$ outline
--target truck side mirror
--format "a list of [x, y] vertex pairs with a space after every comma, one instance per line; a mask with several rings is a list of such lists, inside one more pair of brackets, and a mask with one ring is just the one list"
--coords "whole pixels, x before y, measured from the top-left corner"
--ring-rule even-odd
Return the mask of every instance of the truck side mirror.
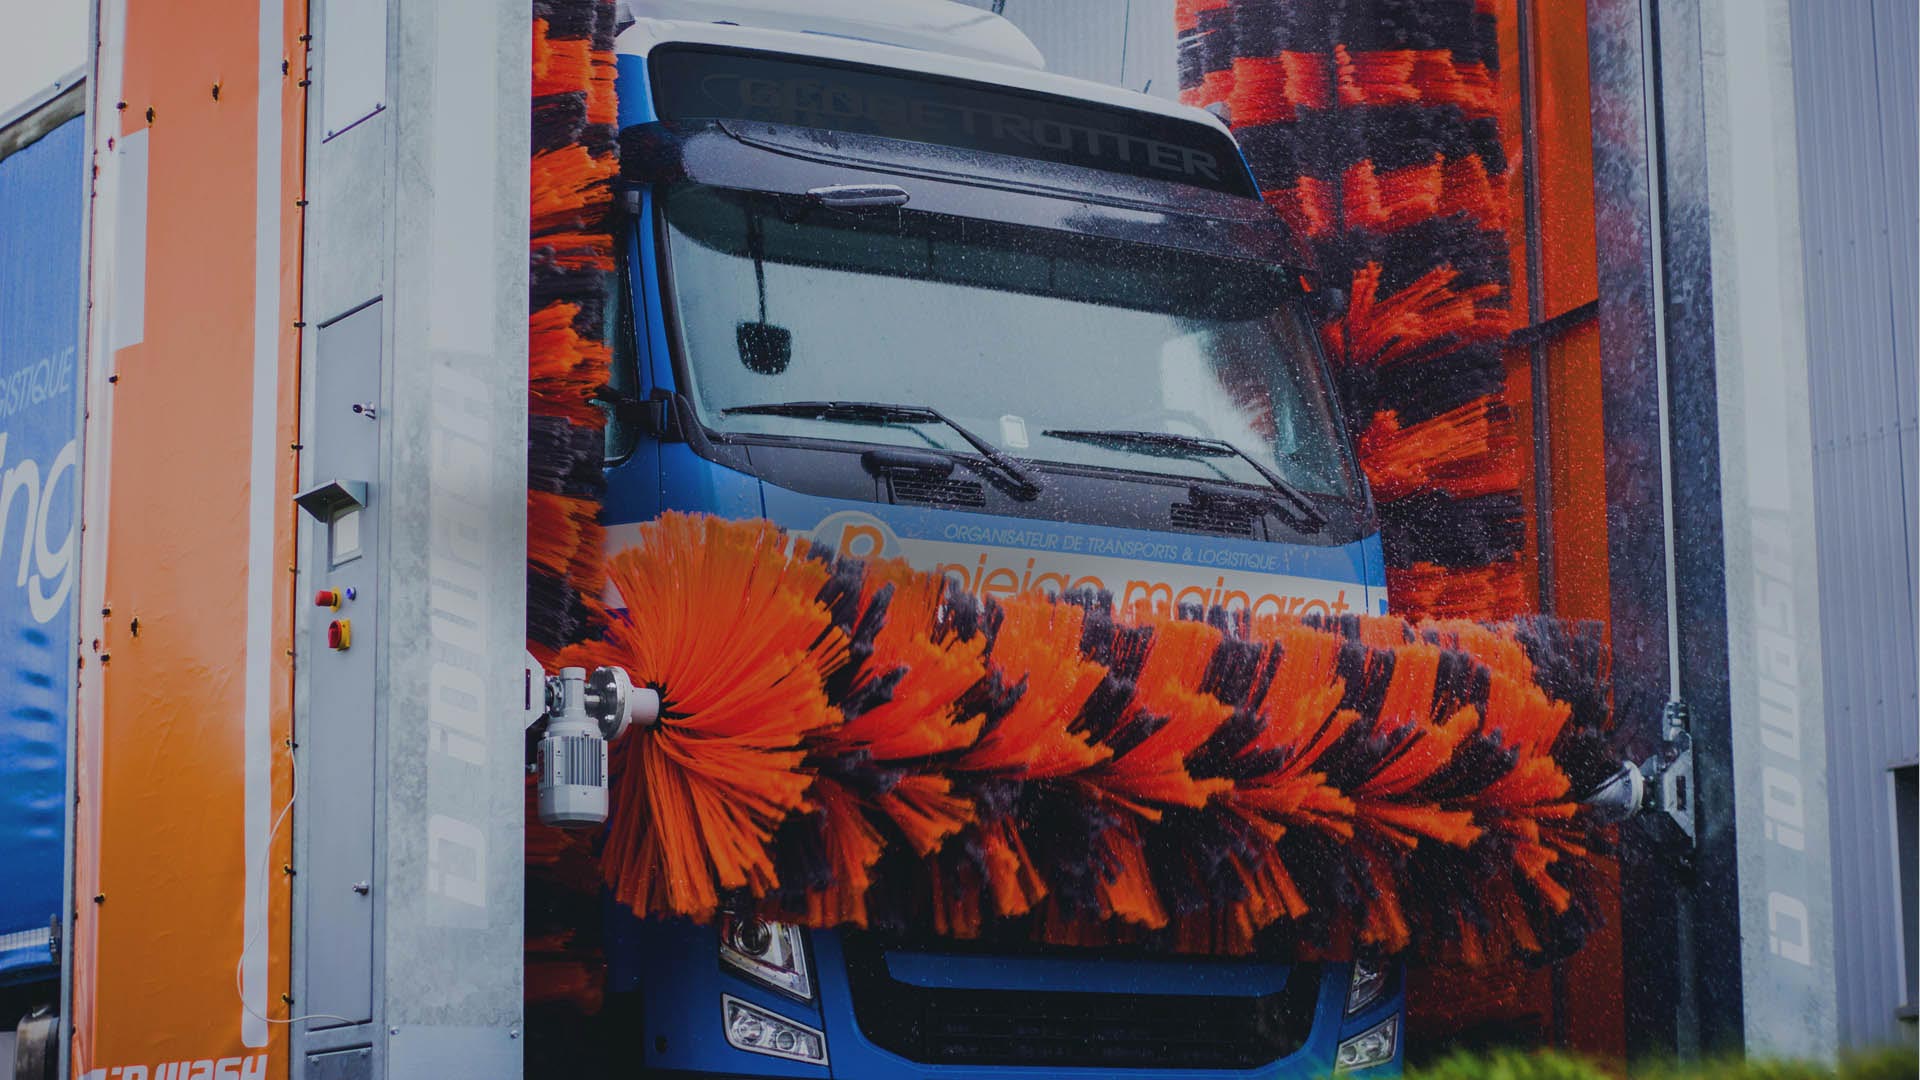
[[763, 321], [742, 322], [737, 325], [737, 346], [741, 362], [751, 371], [765, 375], [776, 375], [785, 371], [790, 364], [792, 337], [790, 329]]

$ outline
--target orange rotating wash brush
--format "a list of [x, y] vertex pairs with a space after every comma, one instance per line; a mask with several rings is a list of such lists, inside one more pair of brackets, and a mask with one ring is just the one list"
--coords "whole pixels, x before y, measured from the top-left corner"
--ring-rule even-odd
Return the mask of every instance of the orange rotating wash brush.
[[1183, 102], [1223, 110], [1268, 201], [1298, 230], [1314, 253], [1320, 281], [1349, 293], [1348, 309], [1324, 330], [1348, 421], [1379, 504], [1392, 610], [1413, 617], [1508, 618], [1527, 609], [1519, 556], [1524, 537], [1517, 444], [1506, 402], [1502, 351], [1512, 323], [1507, 208], [1511, 174], [1499, 121], [1500, 88], [1494, 7], [1486, 0], [1179, 0], [1175, 9]]
[[[604, 534], [599, 522], [604, 414], [588, 399], [607, 379], [609, 355], [606, 313], [615, 250], [608, 220], [616, 163], [613, 41], [617, 14], [612, 0], [540, 0], [534, 6], [530, 195], [530, 263], [528, 511], [528, 648], [544, 663], [568, 644], [600, 632]], [[593, 885], [594, 866], [588, 838], [534, 823], [527, 830], [526, 988], [530, 1011], [548, 1008], [536, 1031], [557, 1016], [597, 1011], [600, 999], [599, 912]], [[579, 1042], [561, 1037], [542, 1055], [551, 1062], [559, 1049]]]
[[[811, 925], [1287, 957], [1399, 952], [1470, 961], [1566, 953], [1582, 940], [1596, 888], [1589, 863], [1610, 837], [1574, 800], [1609, 773], [1606, 657], [1596, 629], [1528, 619], [1502, 623], [1249, 618], [1222, 611], [1118, 611], [1101, 595], [981, 602], [900, 564], [862, 562], [793, 543], [771, 525], [669, 515], [644, 527], [641, 545], [602, 566], [600, 411], [589, 399], [607, 379], [611, 180], [616, 169], [611, 0], [543, 0], [535, 6], [529, 489], [529, 646], [544, 664], [620, 665], [662, 695], [661, 721], [616, 745], [613, 815], [604, 840], [529, 828], [529, 998], [591, 1002], [596, 907], [580, 876], [590, 872], [639, 914], [703, 919], [738, 909]], [[1412, 614], [1489, 617], [1518, 611], [1516, 469], [1499, 384], [1498, 345], [1506, 329], [1501, 151], [1490, 113], [1493, 74], [1460, 49], [1379, 47], [1339, 40], [1346, 25], [1325, 0], [1180, 0], [1191, 98], [1227, 102], [1271, 201], [1315, 244], [1323, 264], [1350, 272], [1352, 304], [1329, 336], [1365, 465], [1383, 502], [1394, 603]], [[1421, 33], [1484, 38], [1476, 8], [1461, 22]], [[602, 607], [608, 581], [640, 621]]]
[[608, 577], [636, 618], [614, 615], [603, 638], [564, 649], [559, 664], [620, 666], [661, 694], [662, 719], [615, 746], [613, 813], [599, 866], [614, 896], [641, 915], [710, 919], [726, 908], [807, 924], [1228, 954], [1275, 951], [1320, 956], [1409, 952], [1464, 959], [1558, 951], [1579, 940], [1593, 888], [1587, 863], [1609, 838], [1575, 799], [1605, 777], [1606, 662], [1591, 629], [1535, 620], [1485, 625], [1351, 616], [1329, 621], [1214, 611], [1116, 611], [1099, 595], [979, 601], [940, 578], [894, 562], [864, 563], [790, 538], [769, 523], [669, 514], [642, 527], [640, 545], [613, 558]]

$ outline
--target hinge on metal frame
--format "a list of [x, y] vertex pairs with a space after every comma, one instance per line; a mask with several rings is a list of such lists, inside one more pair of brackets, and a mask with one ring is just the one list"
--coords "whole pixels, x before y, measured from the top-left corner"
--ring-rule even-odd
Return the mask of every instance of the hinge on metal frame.
[[49, 941], [50, 960], [52, 964], [57, 965], [61, 963], [62, 937], [62, 921], [59, 915], [50, 916]]
[[[1612, 823], [1640, 818], [1659, 840], [1689, 854], [1696, 844], [1696, 796], [1689, 710], [1683, 701], [1669, 701], [1663, 710], [1660, 746], [1653, 756], [1638, 764], [1624, 761], [1618, 771], [1582, 800], [1591, 812]], [[1670, 827], [1659, 824], [1662, 819], [1671, 823]], [[1651, 812], [1651, 819], [1640, 817]]]
[[1640, 767], [1651, 780], [1651, 808], [1659, 810], [1684, 835], [1687, 847], [1690, 851], [1696, 842], [1695, 806], [1697, 801], [1695, 785], [1693, 752], [1690, 731], [1690, 715], [1687, 705], [1681, 701], [1669, 701], [1663, 710], [1661, 747], [1657, 753]]
[[607, 386], [601, 386], [590, 399], [591, 403], [606, 409], [622, 422], [635, 425], [645, 436], [664, 441], [684, 441], [680, 420], [673, 396], [657, 389], [649, 398], [638, 398]]

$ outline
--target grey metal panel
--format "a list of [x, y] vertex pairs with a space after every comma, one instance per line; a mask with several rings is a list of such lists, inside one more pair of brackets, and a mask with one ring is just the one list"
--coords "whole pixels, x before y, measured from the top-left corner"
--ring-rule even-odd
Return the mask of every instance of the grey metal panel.
[[448, 1077], [507, 1077], [520, 1075], [523, 1053], [518, 1031], [491, 1027], [402, 1027], [392, 1032], [388, 1041], [388, 1076], [396, 1080]]
[[[384, 887], [381, 970], [387, 1076], [518, 1076], [519, 1056], [505, 1062], [495, 1047], [519, 1030], [523, 1005], [524, 737], [519, 711], [525, 650], [528, 198], [532, 8], [522, 0], [394, 0], [389, 107], [396, 157], [392, 195], [390, 323], [386, 476], [393, 492], [386, 529], [381, 680], [386, 771], [381, 882]], [[448, 1042], [433, 1074], [401, 1068], [408, 1030], [469, 1028], [467, 1040]]]
[[[520, 670], [524, 651], [527, 267], [531, 9], [523, 0], [386, 0], [383, 109], [327, 139], [316, 110], [308, 123], [303, 309], [323, 327], [305, 338], [302, 477], [318, 479], [329, 425], [359, 423], [379, 451], [370, 484], [376, 537], [362, 537], [364, 557], [344, 565], [373, 583], [356, 604], [352, 656], [372, 654], [373, 750], [360, 782], [372, 784], [371, 1023], [325, 1027], [296, 1025], [290, 1059], [295, 1080], [314, 1080], [341, 1050], [365, 1077], [518, 1076], [522, 1000], [524, 789]], [[303, 605], [295, 723], [302, 741], [324, 736], [330, 717], [324, 611]], [[366, 317], [384, 358], [377, 385], [361, 394], [322, 386], [329, 336]], [[305, 881], [295, 897], [295, 979], [300, 987], [322, 976], [338, 940], [317, 927], [339, 894]], [[308, 878], [332, 828], [304, 771], [295, 821], [296, 860]], [[300, 545], [303, 590], [326, 583], [328, 546], [307, 527]], [[307, 71], [316, 81], [314, 111], [327, 99], [324, 66]], [[350, 412], [355, 402], [375, 405], [375, 419]], [[296, 1012], [316, 1012], [317, 1001], [300, 1000]], [[353, 311], [372, 296], [383, 298], [377, 308]], [[301, 754], [302, 769], [317, 772], [312, 754]]]
[[[319, 611], [307, 624], [310, 682], [307, 717], [300, 750], [308, 766], [300, 799], [307, 821], [299, 887], [305, 895], [305, 988], [299, 999], [301, 1013], [316, 1014], [315, 1027], [364, 1022], [372, 1018], [376, 732], [375, 669], [379, 597], [376, 577], [379, 523], [385, 512], [385, 493], [378, 485], [379, 422], [366, 414], [380, 399], [383, 304], [375, 302], [317, 330], [312, 418], [308, 427], [314, 483], [339, 479], [370, 483], [368, 508], [314, 528], [313, 563], [308, 579], [314, 587], [354, 592], [338, 612]], [[336, 618], [351, 627], [350, 647], [341, 652], [328, 647], [328, 626]], [[351, 522], [355, 557], [342, 549]]]
[[[303, 338], [302, 425], [309, 445], [302, 455], [301, 476], [307, 481], [319, 474], [323, 416], [340, 417], [337, 409], [322, 409], [317, 381], [320, 340], [348, 327], [330, 325], [391, 288], [391, 235], [394, 141], [390, 111], [379, 113], [331, 140], [323, 140], [318, 117], [319, 100], [310, 98], [305, 187], [307, 204], [302, 266], [303, 308], [309, 321], [323, 328]], [[333, 939], [310, 928], [311, 916], [323, 903], [342, 901], [337, 887], [322, 894], [310, 864], [313, 842], [327, 831], [323, 808], [307, 797], [318, 788], [308, 768], [311, 754], [296, 755], [300, 796], [293, 816], [295, 865], [301, 869], [292, 905], [294, 1014], [320, 1012], [305, 994], [313, 965], [332, 963]], [[324, 735], [325, 714], [314, 699], [327, 697], [325, 663], [314, 663], [324, 651], [324, 630], [331, 613], [302, 603], [296, 607], [297, 642], [294, 731], [304, 747], [312, 735]], [[294, 1080], [308, 1080], [309, 1065], [332, 1051], [361, 1047], [375, 1074], [385, 1059], [376, 1035], [382, 1011], [381, 994], [373, 991], [371, 1023], [322, 1026], [326, 1020], [294, 1026], [289, 1065]], [[327, 572], [328, 536], [324, 528], [302, 526], [297, 554], [300, 593], [309, 594]], [[383, 893], [370, 890], [373, 946], [371, 981], [379, 986]], [[372, 762], [360, 781], [378, 791], [384, 779], [383, 748], [378, 736], [379, 710], [373, 714]], [[365, 611], [354, 616], [361, 656], [376, 652], [372, 604], [363, 604]], [[384, 815], [380, 800], [369, 797], [375, 866], [380, 858]], [[307, 73], [323, 98], [327, 79], [312, 53]], [[372, 498], [383, 500], [377, 465], [368, 465], [364, 478], [373, 482]], [[372, 574], [373, 558], [351, 563], [354, 573]], [[312, 18], [323, 19], [326, 0], [319, 0]], [[380, 330], [374, 344], [384, 346], [386, 331]], [[377, 398], [382, 389], [377, 382], [369, 391]]]
[[149, 146], [149, 129], [141, 129], [120, 138], [114, 152], [119, 158], [119, 182], [112, 227], [114, 252], [110, 321], [110, 348], [117, 350], [144, 341], [144, 324]]
[[307, 1058], [305, 1075], [308, 1080], [368, 1080], [372, 1075], [372, 1052], [370, 1048], [361, 1048], [312, 1055]]
[[[1005, 0], [1002, 14], [1026, 34], [1041, 51], [1051, 72], [1147, 92], [1173, 101], [1178, 95], [1177, 58], [1174, 23], [1174, 0]], [[994, 0], [962, 0], [973, 7], [990, 10]]]
[[1916, 231], [1915, 6], [1908, 0], [1849, 0], [1845, 3], [1794, 5], [1792, 30], [1808, 339], [1813, 360], [1809, 390], [1814, 441], [1829, 739], [1838, 1004], [1843, 1042], [1859, 1047], [1897, 1037], [1894, 1014], [1904, 980], [1888, 765], [1914, 758], [1916, 733], [1915, 542], [1915, 243]]
[[388, 281], [386, 260], [391, 176], [391, 125], [383, 115], [359, 123], [315, 150], [329, 168], [309, 167], [306, 254], [303, 270], [308, 318], [328, 320], [383, 292]]
[[[1916, 115], [1915, 83], [1920, 82], [1920, 6], [1908, 0], [1876, 0], [1874, 7], [1876, 66], [1880, 88], [1881, 142], [1889, 202], [1890, 268], [1889, 278], [1897, 399], [1901, 412], [1899, 440], [1906, 464], [1904, 475], [1905, 520], [1911, 525], [1920, 509], [1920, 497], [1916, 497], [1916, 444], [1920, 437], [1920, 387], [1916, 386], [1916, 337], [1920, 335], [1920, 253], [1920, 155], [1915, 152], [1915, 132], [1920, 129], [1920, 116]], [[1920, 529], [1906, 529], [1907, 588], [1910, 596], [1920, 584]], [[1920, 728], [1908, 723], [1899, 730], [1896, 756], [1909, 761], [1920, 755]]]
[[[1718, 460], [1725, 543], [1725, 581], [1740, 936], [1746, 1051], [1755, 1054], [1831, 1059], [1838, 1050], [1833, 859], [1828, 837], [1835, 784], [1829, 771], [1824, 576], [1821, 565], [1814, 425], [1807, 387], [1826, 361], [1808, 331], [1797, 135], [1818, 122], [1796, 109], [1789, 0], [1700, 0], [1700, 60], [1707, 91], [1706, 123], [1693, 137], [1708, 144], [1716, 372], [1720, 414]], [[1702, 843], [1722, 823], [1708, 806], [1708, 778], [1699, 774]], [[1666, 39], [1669, 10], [1685, 10], [1688, 0], [1662, 0], [1659, 33]], [[1737, 885], [1701, 869], [1702, 887], [1727, 893]], [[1696, 452], [1691, 443], [1681, 442], [1678, 457]]]
[[325, 0], [316, 44], [322, 69], [320, 101], [324, 139], [330, 139], [384, 107], [386, 94], [388, 7], [385, 0]]
[[[1673, 691], [1676, 619], [1669, 616], [1666, 462], [1671, 447], [1664, 398], [1671, 330], [1664, 322], [1664, 294], [1674, 279], [1697, 280], [1697, 259], [1669, 268], [1663, 254], [1672, 234], [1660, 200], [1668, 191], [1658, 140], [1666, 91], [1695, 109], [1682, 113], [1687, 131], [1699, 125], [1700, 64], [1682, 48], [1669, 69], [1652, 34], [1652, 0], [1592, 0], [1587, 5], [1603, 407], [1609, 580], [1616, 708], [1632, 753], [1645, 755], [1658, 741], [1658, 712]], [[1697, 888], [1659, 859], [1625, 859], [1622, 870], [1623, 966], [1633, 973], [1633, 991], [1625, 1000], [1629, 1054], [1636, 1057], [1696, 1052], [1701, 1045], [1736, 1038], [1743, 991], [1743, 952], [1714, 939], [1738, 918], [1707, 919], [1703, 907], [1733, 891], [1725, 852], [1734, 845], [1732, 814], [1724, 814], [1725, 831], [1702, 839], [1721, 871], [1712, 891]], [[1697, 717], [1694, 735], [1702, 795], [1729, 790], [1731, 737], [1724, 715]], [[1700, 186], [1696, 171], [1684, 175], [1682, 199], [1697, 207]], [[1721, 632], [1711, 623], [1695, 629], [1700, 640]], [[1693, 45], [1698, 34], [1675, 34], [1676, 46]], [[1697, 231], [1698, 212], [1674, 222]], [[1694, 350], [1682, 351], [1683, 366], [1699, 363]], [[1697, 394], [1687, 403], [1694, 417], [1703, 403]], [[1720, 501], [1711, 491], [1692, 505]], [[1684, 246], [1697, 252], [1697, 232]]]

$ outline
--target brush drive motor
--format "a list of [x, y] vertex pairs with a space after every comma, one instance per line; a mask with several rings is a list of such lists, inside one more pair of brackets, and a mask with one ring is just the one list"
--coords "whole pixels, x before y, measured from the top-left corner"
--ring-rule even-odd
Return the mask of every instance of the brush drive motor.
[[603, 666], [589, 674], [585, 668], [569, 667], [545, 679], [545, 706], [546, 732], [537, 747], [535, 766], [538, 778], [538, 813], [542, 823], [563, 827], [590, 827], [604, 823], [608, 815], [608, 753], [610, 741], [619, 737], [631, 724], [649, 725], [659, 717], [659, 698], [656, 690], [634, 687], [624, 669]]

